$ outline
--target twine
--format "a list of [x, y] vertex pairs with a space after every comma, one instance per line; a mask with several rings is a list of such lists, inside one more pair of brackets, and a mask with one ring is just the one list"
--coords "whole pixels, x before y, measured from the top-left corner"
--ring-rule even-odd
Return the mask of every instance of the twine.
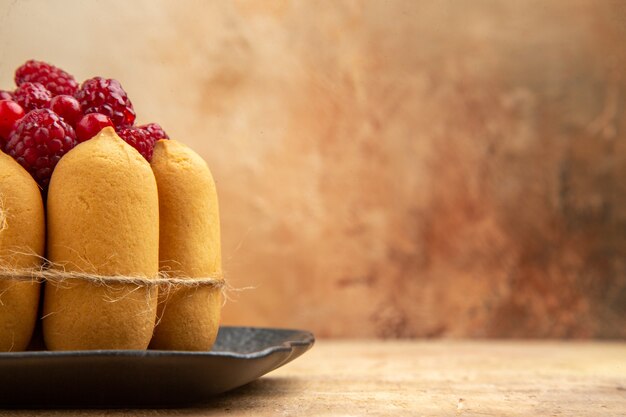
[[[23, 255], [32, 256], [41, 260], [41, 267], [20, 269], [0, 266], [0, 282], [5, 281], [37, 282], [42, 283], [47, 282], [59, 284], [65, 283], [70, 289], [72, 284], [68, 281], [84, 281], [99, 286], [107, 287], [111, 290], [116, 291], [110, 284], [127, 284], [134, 285], [137, 289], [144, 287], [152, 288], [157, 287], [162, 290], [165, 298], [162, 302], [166, 302], [173, 293], [180, 289], [198, 289], [204, 287], [219, 289], [222, 295], [224, 304], [228, 301], [235, 301], [230, 295], [234, 293], [255, 289], [255, 287], [251, 286], [237, 288], [230, 285], [221, 274], [212, 276], [196, 277], [182, 276], [179, 270], [159, 271], [156, 277], [115, 275], [101, 275], [79, 271], [66, 271], [66, 265], [52, 262], [43, 257], [32, 252], [13, 249], [9, 251], [14, 255]], [[4, 292], [0, 292], [0, 305], [2, 305], [1, 297]], [[112, 297], [109, 301], [114, 302], [118, 300]], [[3, 262], [11, 263], [10, 259]]]
[[209, 286], [216, 288], [224, 288], [226, 283], [223, 277], [219, 276], [212, 276], [193, 278], [170, 277], [164, 272], [159, 273], [157, 277], [153, 278], [134, 276], [113, 275], [109, 276], [93, 274], [88, 273], [53, 269], [6, 269], [0, 269], [0, 280], [9, 280], [37, 282], [45, 282], [62, 283], [69, 280], [81, 280], [100, 285], [105, 285], [118, 283], [125, 284], [131, 284], [141, 287], [151, 287], [155, 286], [166, 287], [183, 287], [192, 288]]

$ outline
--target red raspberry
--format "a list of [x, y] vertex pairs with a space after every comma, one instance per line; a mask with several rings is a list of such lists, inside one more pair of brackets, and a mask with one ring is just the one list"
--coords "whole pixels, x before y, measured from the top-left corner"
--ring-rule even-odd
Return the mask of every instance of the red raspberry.
[[155, 142], [152, 137], [150, 137], [148, 133], [142, 129], [135, 127], [129, 127], [121, 130], [117, 132], [120, 137], [125, 141], [136, 149], [143, 157], [149, 161], [151, 160], [154, 146]]
[[3, 90], [0, 90], [0, 100], [13, 100], [13, 95], [11, 92]]
[[75, 127], [78, 120], [82, 117], [82, 113], [80, 105], [76, 99], [72, 96], [68, 95], [59, 95], [54, 97], [51, 101], [50, 105], [50, 109], [52, 110], [60, 116], [67, 122], [71, 125]]
[[92, 138], [106, 126], [114, 127], [109, 117], [99, 113], [90, 113], [90, 114], [83, 116], [76, 125], [76, 134], [78, 142], [83, 142]]
[[81, 87], [75, 95], [83, 110], [84, 114], [95, 113], [101, 113], [109, 117], [117, 129], [120, 129], [132, 126], [134, 122], [136, 115], [131, 102], [119, 82], [113, 79], [106, 79], [99, 77], [95, 77], [84, 82]]
[[137, 128], [144, 130], [153, 140], [155, 142], [161, 139], [169, 139], [169, 137], [159, 124], [155, 123], [151, 123], [144, 125], [140, 126]]
[[13, 101], [9, 100], [0, 100], [0, 139], [7, 139], [14, 126], [17, 121], [23, 117], [25, 113], [23, 109], [20, 105]]
[[36, 109], [49, 108], [52, 97], [51, 93], [40, 83], [36, 83], [26, 82], [19, 86], [14, 93], [14, 100], [23, 107], [26, 112]]
[[16, 127], [12, 132], [6, 145], [6, 152], [10, 155], [30, 173], [43, 189], [47, 186], [53, 170], [60, 158], [76, 145], [76, 138], [73, 128], [50, 109], [38, 109], [28, 112], [18, 123]]
[[74, 77], [63, 70], [50, 64], [41, 61], [29, 60], [16, 70], [15, 77], [16, 85], [20, 86], [26, 82], [36, 82], [40, 83], [50, 91], [54, 96], [63, 94], [72, 95], [77, 91], [78, 85]]

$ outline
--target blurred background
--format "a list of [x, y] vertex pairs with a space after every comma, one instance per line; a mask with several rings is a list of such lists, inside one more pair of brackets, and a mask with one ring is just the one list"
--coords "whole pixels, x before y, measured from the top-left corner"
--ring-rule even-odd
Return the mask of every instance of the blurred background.
[[98, 75], [118, 79], [130, 95], [140, 122], [159, 122], [171, 136], [195, 148], [211, 166], [220, 193], [224, 262], [228, 281], [241, 291], [231, 292], [223, 314], [223, 324], [310, 328], [320, 337], [531, 337], [622, 338], [626, 336], [626, 2], [589, 0], [469, 1], [192, 1], [142, 0], [90, 1], [0, 0], [0, 88], [12, 90], [14, 69], [30, 58], [52, 62], [83, 80]]

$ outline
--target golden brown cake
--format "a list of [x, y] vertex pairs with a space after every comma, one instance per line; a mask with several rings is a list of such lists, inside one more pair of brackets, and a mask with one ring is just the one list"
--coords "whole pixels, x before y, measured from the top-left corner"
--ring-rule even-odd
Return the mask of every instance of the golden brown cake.
[[[151, 163], [159, 191], [160, 239], [159, 253], [160, 269], [172, 277], [196, 278], [221, 276], [221, 251], [218, 200], [214, 181], [206, 162], [190, 148], [174, 140], [162, 140], [157, 142]], [[221, 289], [205, 286], [194, 288], [177, 288], [160, 294], [158, 321], [150, 347], [157, 349], [180, 350], [209, 350], [216, 339], [222, 302]]]
[[[10, 270], [31, 269], [40, 267], [44, 250], [45, 236], [44, 210], [40, 190], [31, 176], [12, 158], [0, 151], [0, 268]], [[24, 350], [31, 339], [37, 316], [40, 290], [40, 283], [33, 281], [20, 281], [1, 279], [0, 284], [0, 351], [15, 351]]]
[[[77, 271], [107, 276], [120, 275], [152, 278], [158, 275], [159, 214], [156, 182], [149, 164], [138, 152], [118, 137], [112, 128], [105, 128], [94, 138], [77, 146], [63, 157], [56, 167], [51, 179], [47, 201], [48, 257], [56, 269], [64, 267], [67, 272]], [[110, 283], [104, 285], [78, 280], [72, 280], [60, 283], [46, 283], [43, 326], [45, 343], [50, 350], [96, 349], [146, 349], [151, 338], [156, 317], [157, 299], [157, 288], [125, 283]]]

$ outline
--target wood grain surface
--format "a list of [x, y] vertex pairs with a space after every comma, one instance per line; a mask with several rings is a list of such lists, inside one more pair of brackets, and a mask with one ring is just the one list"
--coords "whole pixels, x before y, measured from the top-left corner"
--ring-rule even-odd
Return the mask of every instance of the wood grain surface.
[[101, 417], [215, 416], [220, 415], [243, 416], [458, 416], [626, 416], [626, 343], [542, 342], [432, 342], [330, 341], [322, 340], [309, 352], [294, 362], [244, 387], [210, 400], [206, 404], [185, 409], [137, 410], [20, 410], [0, 411], [0, 416], [35, 416], [58, 417], [62, 416]]

